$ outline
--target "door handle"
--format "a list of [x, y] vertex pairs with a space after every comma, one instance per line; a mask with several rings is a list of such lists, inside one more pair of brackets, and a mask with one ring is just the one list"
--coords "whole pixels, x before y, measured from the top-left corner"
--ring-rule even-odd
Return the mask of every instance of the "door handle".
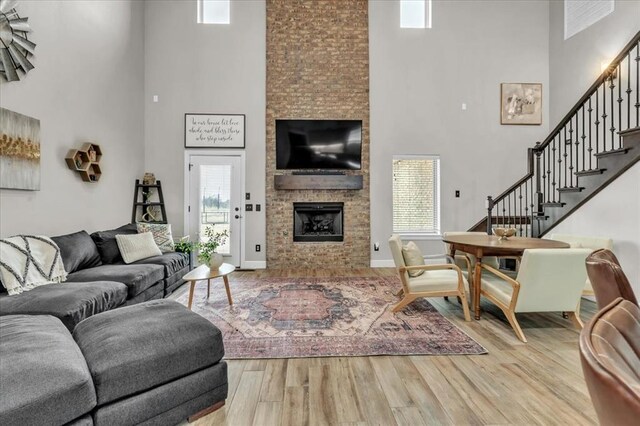
[[242, 217], [239, 215], [235, 215], [235, 219], [238, 219]]
[[236, 208], [233, 210], [238, 211], [240, 210], [239, 207], [234, 207]]

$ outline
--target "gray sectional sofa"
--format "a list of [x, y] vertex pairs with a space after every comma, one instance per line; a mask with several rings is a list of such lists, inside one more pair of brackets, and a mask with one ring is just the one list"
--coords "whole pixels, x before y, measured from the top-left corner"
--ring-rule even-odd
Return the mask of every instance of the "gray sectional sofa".
[[116, 229], [88, 234], [84, 231], [52, 238], [59, 247], [68, 277], [66, 282], [41, 286], [18, 295], [0, 294], [0, 425], [162, 425], [175, 424], [192, 416], [205, 414], [223, 405], [227, 394], [227, 366], [223, 360], [224, 350], [221, 333], [213, 324], [176, 302], [161, 299], [183, 283], [181, 278], [189, 269], [189, 259], [181, 253], [168, 253], [129, 264], [122, 262], [114, 235], [137, 232], [135, 225], [126, 225]]
[[46, 314], [58, 317], [70, 331], [82, 320], [96, 314], [122, 306], [126, 306], [167, 296], [183, 283], [182, 278], [189, 270], [189, 257], [181, 253], [166, 253], [162, 255], [141, 260], [131, 264], [125, 264], [120, 255], [115, 236], [119, 234], [137, 234], [136, 224], [128, 224], [112, 230], [97, 232], [90, 235], [84, 231], [52, 238], [60, 249], [63, 262], [68, 275], [66, 282], [38, 287], [30, 291], [18, 295], [10, 296], [1, 287], [0, 292], [0, 315], [29, 314]]
[[79, 323], [72, 335], [58, 318], [48, 315], [6, 315], [0, 317], [0, 424], [7, 426], [38, 425], [173, 425], [196, 415], [207, 413], [223, 405], [228, 391], [226, 363], [222, 360], [224, 350], [220, 331], [207, 320], [174, 301], [154, 300], [95, 315]]

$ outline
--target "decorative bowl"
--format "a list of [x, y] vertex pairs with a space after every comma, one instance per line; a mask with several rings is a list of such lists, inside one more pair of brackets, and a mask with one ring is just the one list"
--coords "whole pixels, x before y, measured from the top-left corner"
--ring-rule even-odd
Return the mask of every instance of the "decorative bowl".
[[505, 228], [497, 227], [493, 229], [494, 234], [501, 238], [499, 239], [502, 240], [506, 240], [510, 237], [514, 236], [516, 234], [517, 230], [514, 228]]

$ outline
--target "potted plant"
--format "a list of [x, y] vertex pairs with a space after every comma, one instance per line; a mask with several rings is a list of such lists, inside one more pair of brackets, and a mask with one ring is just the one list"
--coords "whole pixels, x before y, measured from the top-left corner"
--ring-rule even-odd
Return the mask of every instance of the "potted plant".
[[223, 261], [222, 255], [216, 252], [218, 247], [226, 242], [226, 240], [229, 236], [227, 230], [220, 232], [215, 232], [214, 227], [212, 226], [207, 226], [204, 231], [206, 241], [197, 244], [198, 252], [198, 260], [203, 264], [207, 265], [212, 269], [217, 269], [222, 265]]
[[190, 237], [188, 236], [184, 236], [186, 237], [183, 237], [179, 240], [174, 242], [175, 250], [177, 252], [188, 254], [188, 255], [192, 253], [196, 248], [196, 244], [190, 241]]
[[197, 248], [195, 243], [190, 240], [190, 236], [187, 235], [179, 239], [174, 241], [174, 247], [176, 252], [183, 253], [187, 255], [189, 262], [189, 269], [191, 270], [193, 267], [193, 254]]

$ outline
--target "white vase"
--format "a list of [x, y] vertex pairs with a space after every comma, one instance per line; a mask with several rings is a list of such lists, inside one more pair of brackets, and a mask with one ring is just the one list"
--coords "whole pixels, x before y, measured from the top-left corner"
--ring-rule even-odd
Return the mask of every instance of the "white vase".
[[209, 263], [209, 268], [213, 270], [213, 269], [217, 269], [222, 265], [224, 260], [222, 254], [217, 253], [213, 253], [211, 256]]

